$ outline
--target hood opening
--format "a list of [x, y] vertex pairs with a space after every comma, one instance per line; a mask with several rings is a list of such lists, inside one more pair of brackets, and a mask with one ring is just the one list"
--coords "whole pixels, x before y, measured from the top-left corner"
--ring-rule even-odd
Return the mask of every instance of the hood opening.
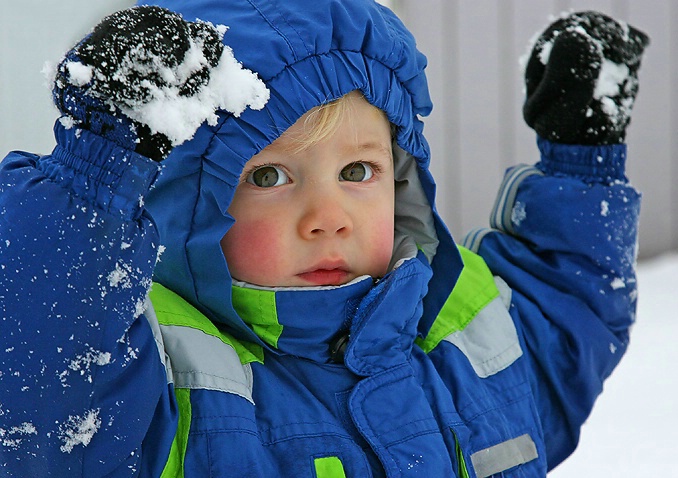
[[[424, 299], [425, 323], [431, 323], [449, 295], [462, 267], [457, 249], [447, 229], [436, 213], [434, 203], [435, 185], [428, 169], [430, 150], [422, 133], [423, 125], [418, 117], [427, 115], [431, 108], [424, 71], [426, 59], [416, 48], [413, 38], [392, 12], [380, 6], [352, 0], [341, 0], [342, 9], [328, 8], [335, 0], [312, 2], [289, 0], [285, 2], [233, 0], [227, 9], [221, 2], [206, 0], [183, 2], [176, 0], [150, 0], [141, 3], [154, 3], [180, 12], [188, 19], [198, 18], [230, 27], [224, 39], [243, 66], [258, 73], [270, 91], [270, 99], [262, 111], [246, 110], [238, 117], [222, 113], [216, 126], [203, 125], [192, 140], [175, 149], [164, 164], [164, 171], [146, 201], [147, 210], [157, 223], [165, 251], [155, 273], [155, 280], [179, 294], [215, 322], [225, 324], [237, 338], [256, 342], [257, 338], [239, 318], [233, 307], [230, 289], [232, 281], [219, 243], [233, 221], [227, 212], [241, 169], [248, 159], [269, 144], [308, 110], [356, 89], [362, 91], [367, 101], [386, 112], [389, 121], [397, 126], [397, 142], [393, 148], [396, 185], [395, 242], [391, 266], [397, 266], [404, 259], [415, 257], [420, 249], [435, 273], [428, 286], [429, 293]], [[369, 35], [363, 26], [367, 24], [377, 25]], [[293, 29], [285, 18], [295, 20]]]

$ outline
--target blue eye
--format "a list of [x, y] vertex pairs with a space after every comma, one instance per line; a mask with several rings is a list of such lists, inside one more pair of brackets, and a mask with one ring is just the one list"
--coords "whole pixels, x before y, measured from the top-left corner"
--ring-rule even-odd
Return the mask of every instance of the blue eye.
[[289, 183], [289, 179], [285, 172], [279, 167], [272, 165], [268, 165], [257, 168], [249, 174], [246, 180], [249, 183], [262, 188], [269, 188]]
[[340, 176], [340, 180], [352, 182], [361, 182], [369, 180], [373, 176], [374, 172], [373, 168], [367, 163], [361, 162], [356, 162], [348, 165], [341, 170]]

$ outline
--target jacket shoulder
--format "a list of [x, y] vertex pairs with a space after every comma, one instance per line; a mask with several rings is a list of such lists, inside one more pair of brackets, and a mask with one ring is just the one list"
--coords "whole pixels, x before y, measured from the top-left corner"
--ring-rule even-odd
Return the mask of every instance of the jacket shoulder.
[[478, 376], [485, 377], [492, 375], [506, 368], [523, 354], [515, 325], [508, 311], [511, 303], [511, 290], [502, 279], [493, 275], [482, 257], [461, 246], [459, 250], [464, 264], [461, 274], [452, 292], [446, 301], [426, 337], [417, 339], [417, 344], [427, 353], [438, 347], [441, 342], [448, 342], [460, 349], [469, 360]]
[[231, 346], [236, 352], [242, 364], [254, 362], [263, 363], [263, 349], [258, 345], [238, 340], [228, 333], [222, 330], [213, 322], [187, 301], [177, 294], [156, 281], [148, 295], [153, 305], [159, 324], [167, 327], [174, 326], [191, 328], [218, 339], [225, 344]]
[[221, 330], [206, 316], [177, 294], [158, 283], [154, 283], [149, 296], [152, 305], [146, 313], [148, 319], [157, 325], [156, 340], [166, 356], [165, 364], [168, 376], [173, 382], [175, 389], [212, 390], [235, 394], [253, 402], [252, 395], [253, 380], [250, 365], [253, 362], [263, 363], [263, 349], [258, 345], [239, 341], [225, 331]]

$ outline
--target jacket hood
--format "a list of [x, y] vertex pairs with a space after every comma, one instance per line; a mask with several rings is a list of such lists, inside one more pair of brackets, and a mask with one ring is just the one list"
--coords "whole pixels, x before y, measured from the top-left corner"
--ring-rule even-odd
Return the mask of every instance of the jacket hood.
[[155, 279], [181, 295], [214, 321], [226, 324], [239, 339], [258, 341], [251, 329], [240, 319], [233, 306], [231, 292], [232, 280], [219, 242], [235, 220], [227, 212], [244, 165], [249, 159], [277, 138], [308, 110], [359, 89], [368, 101], [385, 112], [397, 129], [394, 150], [396, 177], [396, 257], [415, 257], [417, 248], [424, 253], [433, 271], [420, 322], [420, 333], [425, 334], [451, 291], [462, 267], [457, 248], [434, 208], [435, 185], [428, 168], [430, 153], [419, 117], [428, 115], [432, 107], [424, 71], [426, 59], [416, 48], [414, 39], [401, 22], [390, 10], [370, 0], [194, 0], [157, 0], [138, 2], [160, 6], [182, 14], [187, 21], [200, 20], [229, 27], [223, 39], [244, 67], [257, 73], [270, 91], [270, 98], [263, 110], [245, 110], [239, 117], [223, 112], [215, 126], [203, 125], [191, 140], [176, 148], [165, 162], [162, 174], [146, 200], [147, 209], [156, 221], [165, 249], [157, 266]]

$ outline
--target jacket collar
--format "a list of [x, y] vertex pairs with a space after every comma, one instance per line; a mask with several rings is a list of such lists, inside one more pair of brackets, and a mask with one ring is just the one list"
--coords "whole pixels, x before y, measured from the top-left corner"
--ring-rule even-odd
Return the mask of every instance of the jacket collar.
[[257, 335], [277, 353], [297, 356], [321, 363], [334, 362], [331, 351], [338, 337], [350, 336], [348, 348], [351, 357], [350, 368], [358, 374], [367, 375], [392, 365], [392, 361], [400, 363], [408, 356], [417, 333], [416, 329], [422, 310], [421, 300], [427, 291], [426, 286], [431, 274], [426, 259], [421, 256], [406, 261], [376, 284], [366, 275], [340, 287], [279, 288], [261, 288], [240, 282], [232, 285], [232, 300], [237, 313]]
[[345, 285], [337, 287], [281, 288], [263, 288], [240, 282], [235, 283], [232, 287], [232, 299], [235, 310], [242, 319], [257, 335], [260, 339], [279, 353], [297, 356], [323, 363], [331, 363], [330, 345], [337, 335], [347, 330], [362, 299], [373, 286], [373, 279], [368, 276], [363, 276]]

